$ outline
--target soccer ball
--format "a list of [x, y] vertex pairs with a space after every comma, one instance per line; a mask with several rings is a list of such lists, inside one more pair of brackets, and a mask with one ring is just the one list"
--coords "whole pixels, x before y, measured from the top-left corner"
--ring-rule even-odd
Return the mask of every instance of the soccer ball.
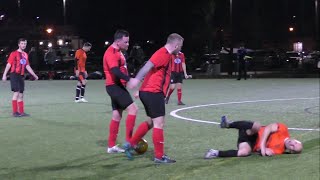
[[140, 155], [145, 153], [146, 152], [148, 148], [148, 144], [146, 140], [144, 139], [140, 139], [138, 143], [137, 142], [137, 147], [133, 149], [135, 150], [137, 154], [141, 154]]

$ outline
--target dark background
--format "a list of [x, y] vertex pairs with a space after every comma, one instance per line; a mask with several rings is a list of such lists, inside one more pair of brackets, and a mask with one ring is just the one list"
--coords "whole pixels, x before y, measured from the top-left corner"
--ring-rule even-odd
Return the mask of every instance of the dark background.
[[[257, 39], [264, 40], [284, 41], [291, 35], [288, 31], [288, 26], [295, 26], [295, 36], [311, 36], [315, 37], [315, 19], [314, 0], [233, 0], [233, 20], [233, 33], [231, 33], [230, 26], [230, 0], [200, 0], [192, 2], [179, 0], [175, 1], [164, 0], [160, 1], [153, 1], [139, 0], [133, 1], [127, 0], [117, 1], [95, 0], [66, 0], [66, 25], [74, 25], [81, 37], [93, 42], [100, 43], [106, 40], [112, 40], [112, 36], [115, 30], [119, 28], [127, 29], [131, 35], [131, 42], [148, 40], [150, 39], [160, 43], [164, 42], [168, 34], [174, 32], [178, 32], [186, 38], [185, 45], [189, 49], [195, 41], [202, 41], [201, 45], [209, 44], [211, 48], [217, 46], [216, 43], [219, 39], [219, 34], [215, 33], [220, 29], [224, 29], [224, 33], [233, 34], [234, 41], [249, 41]], [[20, 8], [18, 8], [18, 0], [1, 0], [0, 7], [0, 13], [5, 14], [7, 18], [12, 19], [23, 18], [25, 22], [31, 19], [42, 25], [64, 25], [63, 8], [63, 0], [20, 0]], [[211, 43], [214, 37], [216, 41]], [[41, 18], [36, 20], [37, 15]], [[253, 41], [253, 45], [258, 44]]]

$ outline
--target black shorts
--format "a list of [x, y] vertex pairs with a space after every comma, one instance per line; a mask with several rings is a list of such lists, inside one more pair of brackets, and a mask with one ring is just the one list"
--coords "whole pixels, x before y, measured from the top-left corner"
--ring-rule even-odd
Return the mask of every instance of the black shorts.
[[258, 133], [252, 135], [248, 135], [246, 132], [246, 130], [242, 129], [240, 129], [239, 132], [237, 146], [239, 149], [239, 144], [243, 142], [247, 142], [252, 149], [252, 151], [254, 147], [258, 136]]
[[125, 110], [129, 105], [133, 103], [133, 102], [132, 98], [130, 94], [124, 86], [112, 85], [108, 86], [106, 86], [106, 90], [109, 95], [111, 99], [112, 107], [113, 110]]
[[161, 116], [165, 116], [165, 108], [164, 95], [162, 92], [156, 93], [141, 91], [140, 90], [139, 95], [140, 99], [144, 106], [147, 116], [152, 118], [156, 118]]
[[10, 79], [11, 89], [14, 93], [15, 92], [23, 93], [24, 91], [25, 86], [24, 81], [24, 76], [19, 74], [14, 73], [10, 73]]
[[170, 82], [171, 84], [182, 83], [183, 81], [183, 76], [184, 76], [183, 72], [177, 73], [179, 72], [171, 72]]

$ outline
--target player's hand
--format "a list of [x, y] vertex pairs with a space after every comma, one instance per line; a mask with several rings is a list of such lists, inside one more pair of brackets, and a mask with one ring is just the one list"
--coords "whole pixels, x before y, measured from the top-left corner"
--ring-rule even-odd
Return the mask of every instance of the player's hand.
[[34, 80], [38, 80], [39, 78], [36, 74], [34, 77]]
[[262, 156], [266, 156], [266, 148], [261, 146], [261, 147], [260, 151]]
[[2, 78], [2, 82], [3, 80], [5, 82], [7, 79], [6, 75], [5, 77], [4, 75]]
[[265, 155], [268, 156], [273, 156], [274, 154], [274, 153], [270, 148], [266, 148]]
[[75, 73], [76, 77], [79, 77], [79, 70], [76, 70]]
[[133, 89], [137, 87], [140, 81], [139, 79], [134, 78], [130, 78], [130, 79], [127, 84], [127, 86], [129, 89]]
[[84, 73], [85, 79], [88, 78], [88, 74], [86, 70]]
[[137, 92], [134, 92], [133, 97], [134, 95], [134, 98], [138, 99], [139, 97], [139, 91], [135, 91]]
[[185, 79], [188, 79], [189, 77], [189, 75], [185, 74], [184, 73]]

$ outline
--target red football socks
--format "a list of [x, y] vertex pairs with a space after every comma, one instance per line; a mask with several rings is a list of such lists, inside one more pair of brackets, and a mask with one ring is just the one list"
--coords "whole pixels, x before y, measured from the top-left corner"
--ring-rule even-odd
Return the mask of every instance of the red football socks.
[[12, 100], [12, 109], [13, 113], [19, 112], [18, 111], [18, 107], [17, 100]]
[[181, 102], [182, 94], [182, 89], [177, 89], [178, 102]]
[[170, 97], [173, 92], [175, 90], [170, 88], [169, 92], [167, 96], [169, 99]]
[[132, 137], [129, 141], [129, 143], [133, 146], [137, 145], [137, 144], [141, 138], [145, 136], [149, 130], [148, 123], [145, 121], [140, 124], [135, 132]]
[[108, 147], [110, 148], [116, 145], [116, 141], [119, 129], [119, 126], [120, 122], [113, 120], [111, 120], [109, 130], [109, 134]]
[[156, 158], [161, 159], [164, 154], [164, 140], [163, 129], [153, 128], [153, 134], [152, 136], [154, 145], [155, 157]]
[[129, 141], [132, 136], [135, 123], [136, 117], [136, 115], [134, 115], [128, 114], [126, 120], [126, 141], [129, 142]]
[[24, 113], [24, 102], [22, 101], [18, 101], [19, 113], [22, 114]]

